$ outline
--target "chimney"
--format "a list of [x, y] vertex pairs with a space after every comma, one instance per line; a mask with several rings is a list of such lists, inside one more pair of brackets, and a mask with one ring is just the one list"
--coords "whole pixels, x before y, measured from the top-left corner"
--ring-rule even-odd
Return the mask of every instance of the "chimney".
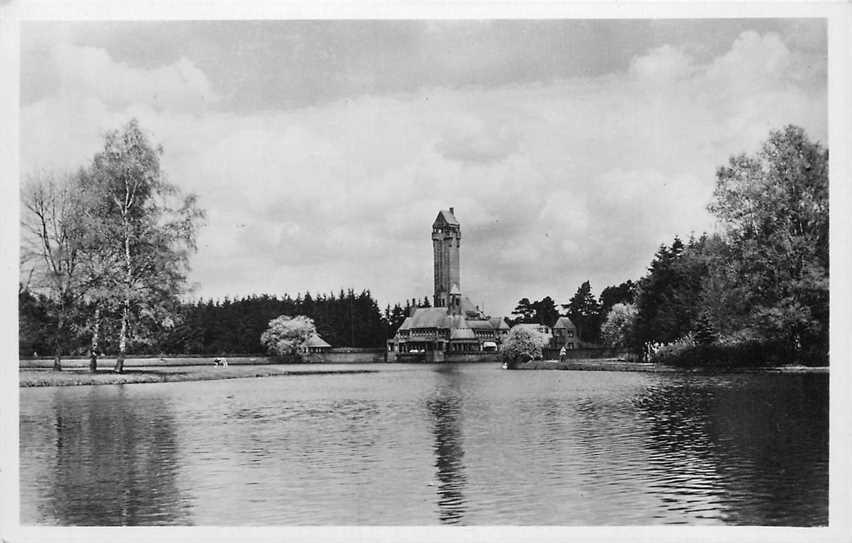
[[454, 207], [450, 207], [449, 210], [451, 215], [454, 215]]

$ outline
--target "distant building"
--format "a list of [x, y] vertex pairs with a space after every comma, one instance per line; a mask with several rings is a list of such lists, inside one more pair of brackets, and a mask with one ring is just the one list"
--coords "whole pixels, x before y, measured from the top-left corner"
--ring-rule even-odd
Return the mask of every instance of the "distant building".
[[561, 349], [563, 346], [569, 350], [581, 347], [576, 326], [569, 317], [564, 316], [559, 318], [553, 327], [553, 347]]
[[469, 353], [498, 351], [509, 329], [508, 325], [502, 317], [487, 317], [463, 294], [460, 287], [460, 244], [461, 238], [460, 225], [451, 208], [439, 212], [432, 226], [434, 273], [433, 308], [413, 308], [410, 316], [406, 318], [393, 338], [388, 341], [388, 351], [398, 353]]
[[326, 353], [330, 351], [331, 345], [324, 340], [317, 334], [314, 334], [308, 338], [301, 350], [305, 353]]

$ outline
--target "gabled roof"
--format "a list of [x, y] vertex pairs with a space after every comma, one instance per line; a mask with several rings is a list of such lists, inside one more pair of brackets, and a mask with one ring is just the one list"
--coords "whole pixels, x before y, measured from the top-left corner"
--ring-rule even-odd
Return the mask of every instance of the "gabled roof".
[[331, 345], [324, 340], [318, 335], [314, 334], [307, 339], [305, 346], [313, 348], [320, 347], [331, 347]]
[[472, 329], [482, 329], [493, 330], [494, 328], [489, 320], [480, 320], [468, 319], [467, 322], [468, 326]]
[[433, 226], [445, 224], [458, 226], [459, 224], [453, 213], [449, 210], [440, 210], [433, 224]]
[[449, 327], [447, 309], [439, 307], [437, 308], [417, 308], [412, 316], [410, 317], [411, 321], [409, 328], [445, 328]]
[[576, 329], [576, 325], [571, 321], [569, 317], [563, 316], [556, 321], [553, 327], [555, 329], [565, 328], [567, 329], [569, 328]]
[[505, 330], [510, 328], [503, 317], [490, 317], [489, 321], [494, 329]]
[[411, 328], [411, 324], [412, 320], [411, 317], [406, 317], [403, 322], [400, 326], [398, 330], [403, 330], [403, 329], [407, 330], [407, 329]]

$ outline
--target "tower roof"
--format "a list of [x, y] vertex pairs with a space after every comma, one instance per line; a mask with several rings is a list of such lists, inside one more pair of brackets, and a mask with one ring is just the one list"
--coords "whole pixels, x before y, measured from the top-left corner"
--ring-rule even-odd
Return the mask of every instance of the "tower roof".
[[433, 226], [445, 224], [458, 226], [459, 224], [458, 220], [455, 217], [453, 207], [448, 210], [440, 210], [433, 224]]

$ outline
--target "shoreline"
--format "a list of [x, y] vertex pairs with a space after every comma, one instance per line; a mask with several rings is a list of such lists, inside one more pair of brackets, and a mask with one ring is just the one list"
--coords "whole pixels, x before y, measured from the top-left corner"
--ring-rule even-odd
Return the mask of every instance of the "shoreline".
[[533, 361], [520, 365], [512, 370], [528, 370], [591, 371], [618, 371], [660, 373], [772, 373], [795, 374], [829, 374], [829, 366], [812, 367], [799, 365], [781, 366], [717, 367], [706, 366], [694, 367], [685, 367], [669, 366], [652, 363], [630, 362], [618, 359], [590, 359], [588, 360], [572, 360], [561, 362], [557, 360], [547, 360]]
[[[112, 385], [219, 380], [307, 375], [328, 375], [378, 373], [380, 369], [361, 368], [345, 369], [322, 369], [327, 363], [278, 364], [265, 357], [229, 358], [227, 367], [213, 365], [212, 358], [176, 357], [171, 359], [149, 358], [128, 359], [124, 374], [117, 374], [112, 371], [113, 359], [100, 359], [98, 372], [93, 374], [88, 372], [88, 359], [65, 360], [62, 371], [54, 373], [48, 361], [37, 365], [22, 360], [19, 366], [19, 388]], [[698, 374], [736, 373], [743, 374], [829, 374], [829, 367], [785, 366], [759, 367], [704, 367], [686, 368], [649, 363], [630, 362], [615, 358], [607, 359], [580, 359], [561, 362], [557, 360], [542, 360], [529, 362], [511, 370], [536, 371], [605, 371]], [[363, 363], [364, 367], [373, 363]]]
[[319, 369], [306, 365], [305, 369], [293, 369], [292, 364], [287, 367], [272, 364], [256, 365], [245, 364], [227, 367], [207, 365], [181, 366], [131, 367], [119, 375], [111, 370], [99, 369], [97, 373], [90, 373], [87, 368], [67, 368], [57, 372], [51, 369], [37, 368], [19, 368], [19, 388], [113, 385], [199, 381], [310, 375], [330, 375], [375, 373], [379, 370], [367, 369]]

